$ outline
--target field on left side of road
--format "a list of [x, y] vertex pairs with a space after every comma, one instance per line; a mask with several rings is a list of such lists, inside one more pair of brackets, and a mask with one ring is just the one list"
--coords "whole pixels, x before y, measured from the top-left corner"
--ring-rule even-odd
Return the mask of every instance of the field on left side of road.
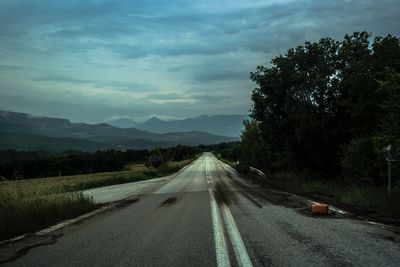
[[144, 180], [159, 177], [166, 176], [175, 172], [191, 162], [191, 159], [177, 162], [169, 162], [154, 170], [149, 170], [142, 164], [135, 164], [127, 165], [126, 171], [55, 177], [0, 182], [0, 240], [4, 240], [18, 235], [35, 231], [46, 227], [62, 220], [75, 217], [96, 208], [96, 205], [92, 202], [90, 198], [85, 196], [79, 191], [87, 189]]

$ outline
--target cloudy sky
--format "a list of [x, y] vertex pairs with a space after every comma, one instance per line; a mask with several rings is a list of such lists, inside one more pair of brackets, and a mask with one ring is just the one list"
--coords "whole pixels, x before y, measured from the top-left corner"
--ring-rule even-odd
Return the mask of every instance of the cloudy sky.
[[72, 0], [64, 1], [0, 0], [0, 109], [23, 112], [39, 115], [68, 118], [75, 122], [101, 122], [111, 118], [126, 117], [141, 120], [155, 115], [164, 118], [181, 118], [209, 114], [246, 114], [251, 106], [250, 95], [254, 85], [249, 80], [249, 74], [257, 65], [268, 64], [271, 58], [291, 47], [326, 36], [341, 39], [345, 33], [365, 30], [377, 35], [400, 34], [400, 4], [399, 0], [363, 1], [338, 0], [333, 1], [243, 0], [168, 0], [92, 1]]

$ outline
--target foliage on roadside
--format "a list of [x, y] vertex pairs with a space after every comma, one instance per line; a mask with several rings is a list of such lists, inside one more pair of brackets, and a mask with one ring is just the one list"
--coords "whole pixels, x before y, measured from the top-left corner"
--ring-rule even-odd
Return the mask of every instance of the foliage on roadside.
[[[357, 185], [382, 187], [386, 185], [387, 170], [383, 148], [389, 144], [400, 144], [400, 39], [394, 36], [378, 37], [373, 40], [371, 34], [364, 32], [357, 32], [351, 35], [345, 35], [344, 40], [338, 41], [328, 38], [323, 38], [316, 42], [307, 42], [303, 45], [290, 49], [286, 53], [273, 59], [269, 67], [258, 66], [255, 72], [251, 73], [251, 80], [259, 86], [253, 91], [252, 98], [254, 103], [251, 112], [251, 118], [245, 125], [240, 150], [240, 162], [245, 165], [250, 165], [271, 173], [284, 171], [297, 173], [309, 178], [323, 177], [339, 183], [344, 182], [349, 186]], [[399, 183], [400, 171], [398, 164], [394, 164], [393, 178]]]
[[[53, 153], [42, 151], [16, 151], [14, 150], [0, 151], [0, 180], [14, 180], [47, 177], [86, 174], [105, 172], [122, 171], [128, 163], [147, 163], [151, 151], [145, 150], [131, 150], [121, 151], [113, 150], [99, 151], [92, 153], [76, 151], [69, 151], [62, 153]], [[198, 153], [202, 152], [201, 148], [188, 146], [178, 146], [169, 148], [155, 148], [154, 150], [161, 154], [164, 161], [181, 161], [187, 159], [194, 158]]]
[[90, 200], [79, 193], [63, 194], [41, 195], [34, 191], [34, 195], [26, 195], [19, 190], [11, 190], [6, 190], [0, 189], [0, 240], [7, 239], [22, 234], [38, 230], [62, 220], [78, 216], [95, 208], [95, 206]]
[[246, 122], [239, 149], [237, 170], [246, 174], [249, 165], [262, 170], [268, 175], [262, 182], [275, 188], [332, 203], [337, 203], [365, 211], [371, 209], [393, 217], [400, 218], [400, 162], [392, 162], [393, 190], [389, 197], [386, 189], [388, 171], [385, 148], [389, 143], [400, 149], [400, 39], [390, 35], [373, 39], [368, 32], [357, 32], [351, 35], [345, 35], [342, 41], [337, 41], [330, 38], [323, 38], [316, 42], [308, 42], [274, 58], [269, 66], [258, 66], [255, 72], [251, 73], [251, 80], [257, 84], [252, 94], [253, 105], [251, 111], [251, 118]]
[[342, 207], [362, 213], [366, 213], [372, 215], [377, 212], [381, 213], [378, 217], [387, 216], [399, 220], [400, 218], [400, 185], [394, 187], [391, 195], [388, 195], [386, 188], [371, 186], [350, 186], [345, 183], [334, 181], [315, 179], [306, 179], [293, 173], [282, 172], [271, 175], [265, 183], [270, 186], [277, 189], [308, 197], [317, 200]]
[[0, 151], [0, 174], [9, 180], [25, 179], [47, 177], [72, 175], [81, 174], [105, 172], [118, 171], [122, 170], [129, 162], [143, 162], [148, 156], [148, 150], [128, 150], [123, 152], [114, 150], [103, 151], [99, 151], [92, 153], [76, 151], [72, 151], [61, 153], [52, 153], [41, 151], [22, 151], [8, 150], [6, 151]]

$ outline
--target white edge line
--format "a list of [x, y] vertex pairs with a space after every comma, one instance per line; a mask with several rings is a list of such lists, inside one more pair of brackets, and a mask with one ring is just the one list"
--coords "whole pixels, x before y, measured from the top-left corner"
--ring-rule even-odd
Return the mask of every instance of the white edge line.
[[106, 205], [90, 212], [84, 214], [78, 217], [64, 221], [55, 225], [49, 227], [40, 231], [36, 232], [36, 235], [45, 235], [70, 225], [91, 217], [98, 214], [99, 213], [103, 212], [115, 207], [118, 204]]
[[[119, 204], [117, 203], [110, 203], [112, 204], [105, 205], [101, 207], [90, 212], [84, 214], [75, 218], [65, 220], [54, 225], [48, 227], [44, 229], [38, 231], [31, 234], [24, 234], [10, 239], [4, 240], [0, 242], [0, 246], [6, 244], [12, 243], [23, 239], [30, 235], [38, 235], [36, 236], [46, 235], [65, 227], [91, 217], [98, 214], [109, 210], [117, 206]], [[125, 200], [129, 199], [128, 197], [127, 199], [123, 199]]]
[[4, 240], [0, 242], [0, 246], [3, 246], [1, 245], [11, 243], [22, 239], [23, 239], [27, 236], [29, 235], [27, 234], [22, 234], [24, 235], [17, 236], [10, 239]]

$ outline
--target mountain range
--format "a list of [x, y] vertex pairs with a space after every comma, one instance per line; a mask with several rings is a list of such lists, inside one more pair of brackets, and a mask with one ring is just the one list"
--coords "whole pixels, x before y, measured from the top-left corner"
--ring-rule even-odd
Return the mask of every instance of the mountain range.
[[180, 131], [164, 133], [159, 133], [133, 128], [120, 128], [104, 123], [97, 124], [73, 123], [66, 119], [61, 118], [39, 117], [23, 113], [4, 111], [0, 111], [0, 149], [36, 150], [39, 149], [52, 151], [73, 150], [92, 151], [102, 149], [148, 149], [156, 146], [161, 147], [165, 147], [179, 145], [188, 145], [211, 144], [234, 141], [238, 140], [238, 137], [229, 137], [212, 134], [202, 131]]
[[143, 130], [162, 134], [163, 133], [174, 132], [197, 131], [203, 131], [205, 130], [210, 133], [218, 135], [234, 137], [239, 137], [241, 132], [243, 129], [243, 121], [247, 119], [248, 115], [214, 115], [210, 116], [206, 115], [200, 115], [202, 116], [178, 120], [169, 120], [167, 121], [154, 117], [144, 122], [137, 122], [128, 118], [123, 118], [115, 120], [109, 121], [107, 123], [116, 127], [123, 128], [130, 128], [134, 127]]

